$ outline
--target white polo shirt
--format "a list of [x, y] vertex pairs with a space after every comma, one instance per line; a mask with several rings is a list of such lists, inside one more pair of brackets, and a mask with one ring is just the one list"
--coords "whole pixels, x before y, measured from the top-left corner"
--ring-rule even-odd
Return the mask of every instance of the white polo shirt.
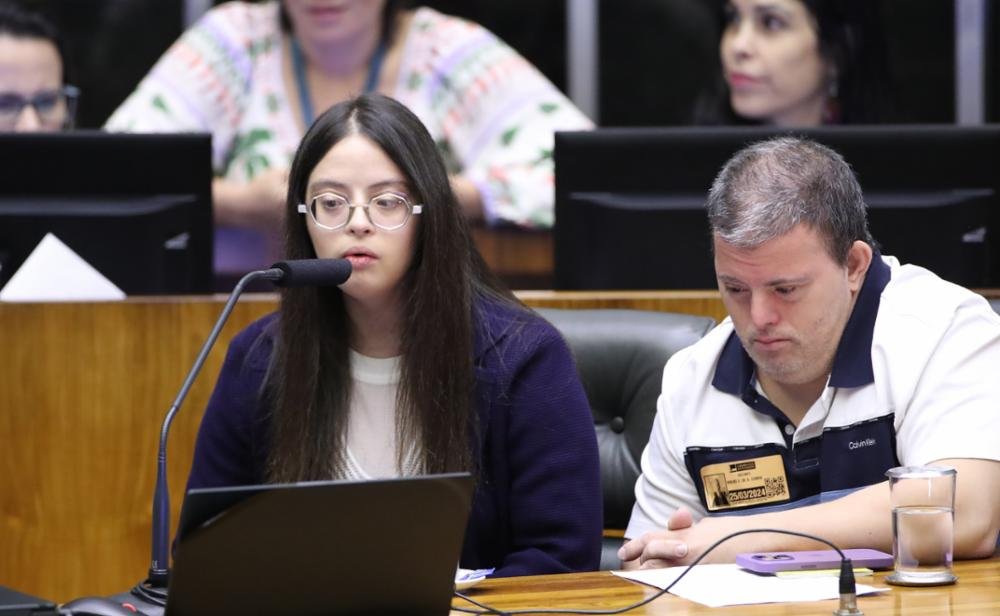
[[652, 433], [641, 460], [642, 473], [635, 486], [636, 501], [625, 537], [665, 528], [669, 515], [681, 505], [690, 509], [696, 520], [706, 515], [749, 513], [814, 504], [884, 480], [884, 472], [893, 466], [922, 464], [945, 458], [976, 458], [1000, 460], [1000, 319], [983, 298], [924, 269], [876, 254], [840, 341], [827, 387], [796, 428], [763, 394], [756, 383], [752, 361], [743, 348], [728, 318], [696, 344], [673, 355], [666, 365]]

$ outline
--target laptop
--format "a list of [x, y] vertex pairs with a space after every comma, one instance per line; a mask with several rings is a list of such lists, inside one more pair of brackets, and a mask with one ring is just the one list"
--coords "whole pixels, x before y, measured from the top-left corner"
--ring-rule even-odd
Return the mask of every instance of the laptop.
[[190, 490], [182, 508], [165, 615], [172, 616], [203, 613], [222, 614], [447, 614], [450, 609], [455, 577], [471, 503], [473, 483], [468, 472], [361, 482], [332, 481]]
[[58, 615], [58, 611], [55, 603], [36, 597], [25, 594], [0, 585], [0, 613], [4, 616], [25, 616]]

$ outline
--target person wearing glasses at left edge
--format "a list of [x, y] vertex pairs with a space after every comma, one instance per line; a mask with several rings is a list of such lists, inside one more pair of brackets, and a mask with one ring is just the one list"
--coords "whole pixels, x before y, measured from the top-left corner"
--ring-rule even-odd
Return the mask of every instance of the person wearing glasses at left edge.
[[279, 312], [260, 319], [234, 337], [199, 430], [187, 489], [331, 479], [360, 480], [470, 470], [477, 483], [459, 566], [471, 569], [495, 568], [495, 577], [592, 570], [599, 564], [602, 519], [597, 446], [589, 406], [569, 350], [558, 332], [498, 284], [476, 251], [435, 142], [417, 117], [397, 100], [373, 92], [336, 104], [317, 119], [303, 138], [291, 166], [285, 213], [285, 250], [287, 259], [347, 258], [354, 270], [340, 287], [284, 289]]
[[55, 27], [40, 15], [26, 11], [11, 2], [0, 2], [0, 131], [31, 132], [64, 130], [73, 127], [78, 90], [64, 83], [65, 62], [61, 40]]

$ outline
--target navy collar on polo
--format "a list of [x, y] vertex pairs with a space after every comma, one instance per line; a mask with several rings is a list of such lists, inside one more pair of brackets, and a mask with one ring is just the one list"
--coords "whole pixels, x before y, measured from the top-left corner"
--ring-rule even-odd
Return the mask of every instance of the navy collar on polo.
[[[829, 383], [832, 387], [859, 387], [873, 382], [874, 378], [871, 356], [873, 332], [882, 292], [892, 276], [890, 268], [882, 259], [879, 251], [873, 251], [872, 261], [838, 346]], [[741, 397], [753, 386], [754, 364], [734, 331], [722, 348], [712, 383], [717, 390]]]

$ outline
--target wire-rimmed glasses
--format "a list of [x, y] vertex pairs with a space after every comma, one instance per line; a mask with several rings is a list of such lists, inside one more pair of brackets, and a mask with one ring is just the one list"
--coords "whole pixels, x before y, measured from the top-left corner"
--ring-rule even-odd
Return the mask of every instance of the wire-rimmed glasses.
[[14, 92], [0, 92], [0, 130], [9, 130], [14, 129], [25, 107], [30, 105], [37, 115], [42, 126], [48, 129], [55, 130], [73, 128], [79, 89], [69, 84], [57, 89], [40, 91], [30, 96]]
[[386, 192], [373, 196], [367, 204], [353, 204], [343, 195], [328, 192], [314, 196], [307, 204], [298, 204], [298, 212], [309, 215], [318, 227], [328, 230], [337, 230], [347, 225], [356, 207], [363, 209], [371, 224], [383, 230], [394, 230], [404, 226], [412, 214], [420, 214], [423, 206], [411, 204], [405, 196], [392, 192]]

